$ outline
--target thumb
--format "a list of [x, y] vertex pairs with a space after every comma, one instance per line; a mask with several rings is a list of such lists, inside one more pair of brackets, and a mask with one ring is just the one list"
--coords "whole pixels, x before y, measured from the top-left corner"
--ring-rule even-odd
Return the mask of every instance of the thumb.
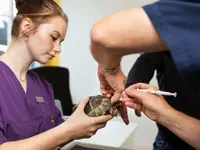
[[114, 102], [115, 102], [119, 100], [121, 96], [121, 92], [117, 92], [117, 90], [111, 98], [111, 101]]
[[85, 100], [81, 101], [78, 107], [82, 110], [84, 110], [84, 109], [86, 105], [89, 101], [89, 98], [86, 98], [88, 99], [83, 99]]
[[148, 93], [143, 93], [145, 92], [138, 91], [135, 89], [127, 88], [125, 91], [126, 94], [130, 97], [132, 97], [137, 99], [137, 101], [141, 102], [143, 105], [144, 101], [146, 101], [148, 99], [149, 95]]

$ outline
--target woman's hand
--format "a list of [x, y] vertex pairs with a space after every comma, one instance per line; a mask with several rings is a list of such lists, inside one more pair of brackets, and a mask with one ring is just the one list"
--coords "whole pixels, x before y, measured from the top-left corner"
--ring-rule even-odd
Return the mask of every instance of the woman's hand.
[[65, 121], [66, 125], [68, 128], [69, 133], [66, 133], [71, 135], [72, 139], [75, 139], [88, 138], [94, 135], [97, 131], [98, 130], [105, 127], [108, 120], [112, 119], [112, 117], [111, 115], [107, 115], [98, 117], [91, 117], [87, 116], [84, 112], [84, 109], [89, 99], [86, 99], [81, 102], [80, 103], [73, 114]]

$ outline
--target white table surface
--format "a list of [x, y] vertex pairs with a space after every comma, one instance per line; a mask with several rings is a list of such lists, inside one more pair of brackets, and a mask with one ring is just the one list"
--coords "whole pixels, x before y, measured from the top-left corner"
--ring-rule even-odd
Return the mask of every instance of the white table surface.
[[[90, 146], [90, 147], [92, 146], [94, 148], [103, 147], [107, 149], [117, 149], [117, 148], [121, 150], [126, 142], [127, 142], [130, 137], [132, 139], [131, 135], [132, 136], [134, 136], [134, 130], [136, 129], [137, 125], [138, 124], [133, 123], [129, 123], [129, 125], [125, 125], [121, 120], [121, 118], [114, 118], [107, 123], [106, 127], [101, 129], [97, 131], [95, 135], [88, 139], [86, 139], [76, 140], [68, 144], [61, 149], [66, 150], [68, 150], [74, 145], [77, 143]], [[135, 148], [132, 146], [128, 147], [126, 146], [125, 145], [126, 149], [130, 149], [132, 150]]]

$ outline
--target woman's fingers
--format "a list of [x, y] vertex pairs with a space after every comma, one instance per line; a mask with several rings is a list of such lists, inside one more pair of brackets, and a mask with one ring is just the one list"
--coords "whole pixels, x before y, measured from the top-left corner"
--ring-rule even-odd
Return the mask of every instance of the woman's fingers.
[[103, 124], [99, 124], [96, 126], [98, 130], [99, 129], [100, 129], [105, 127], [107, 123], [101, 123]]
[[93, 120], [94, 118], [94, 124], [101, 124], [105, 123], [113, 118], [111, 115], [105, 115], [97, 117], [92, 117]]

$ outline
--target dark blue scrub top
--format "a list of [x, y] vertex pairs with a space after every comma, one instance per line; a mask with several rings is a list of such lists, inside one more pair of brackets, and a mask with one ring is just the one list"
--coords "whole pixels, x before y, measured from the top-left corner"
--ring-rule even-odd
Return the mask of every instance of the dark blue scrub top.
[[163, 39], [170, 51], [178, 69], [185, 82], [189, 83], [192, 85], [198, 86], [200, 80], [199, 75], [200, 77], [200, 18], [199, 20], [200, 12], [200, 0], [160, 0], [160, 1], [147, 5], [143, 7], [145, 11], [150, 19], [159, 35]]
[[[200, 18], [199, 20], [200, 12], [200, 0], [161, 0], [154, 3], [144, 6], [144, 10], [150, 19], [155, 28], [155, 29], [167, 46], [168, 47], [173, 59], [180, 74], [185, 85], [186, 83], [192, 92], [200, 94], [199, 85], [200, 81]], [[173, 148], [179, 150], [185, 149], [190, 150], [194, 149], [187, 144], [183, 142], [175, 140], [173, 137], [165, 136], [168, 134], [164, 134], [165, 138], [169, 144], [170, 143]], [[193, 103], [193, 107], [187, 108], [192, 110], [199, 110], [199, 106], [194, 105]], [[199, 97], [195, 100], [200, 100], [200, 95]], [[198, 115], [198, 111], [197, 113], [193, 115]], [[187, 100], [190, 101], [190, 99]]]

